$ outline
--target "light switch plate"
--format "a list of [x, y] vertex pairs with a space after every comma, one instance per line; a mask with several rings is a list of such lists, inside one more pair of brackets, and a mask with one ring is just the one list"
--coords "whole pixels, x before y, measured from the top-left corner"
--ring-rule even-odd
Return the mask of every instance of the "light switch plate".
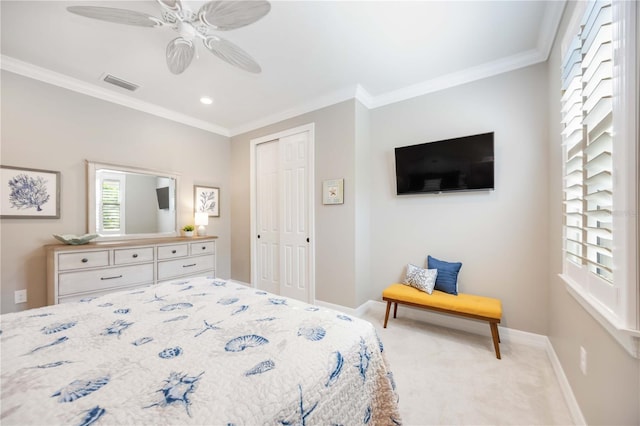
[[27, 302], [27, 291], [28, 290], [25, 289], [21, 290], [16, 290], [14, 294], [15, 304], [23, 303]]

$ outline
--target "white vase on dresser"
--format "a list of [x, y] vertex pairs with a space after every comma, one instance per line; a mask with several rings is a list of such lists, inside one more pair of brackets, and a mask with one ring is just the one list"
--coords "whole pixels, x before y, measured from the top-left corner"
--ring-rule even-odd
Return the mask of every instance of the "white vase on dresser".
[[141, 287], [190, 276], [207, 275], [215, 277], [216, 263], [216, 236], [185, 238], [179, 237], [121, 241], [95, 242], [78, 246], [59, 244], [45, 245], [47, 256], [47, 284], [48, 304], [55, 304], [76, 301], [116, 291]]

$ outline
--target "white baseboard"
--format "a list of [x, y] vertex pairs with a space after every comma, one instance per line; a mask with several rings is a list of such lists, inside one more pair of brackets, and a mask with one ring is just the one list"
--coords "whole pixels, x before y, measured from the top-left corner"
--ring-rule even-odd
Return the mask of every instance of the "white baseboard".
[[558, 357], [557, 356], [549, 339], [545, 337], [547, 342], [546, 347], [546, 352], [552, 366], [569, 410], [574, 424], [582, 426], [587, 424], [577, 401], [574, 395], [568, 380], [564, 372]]

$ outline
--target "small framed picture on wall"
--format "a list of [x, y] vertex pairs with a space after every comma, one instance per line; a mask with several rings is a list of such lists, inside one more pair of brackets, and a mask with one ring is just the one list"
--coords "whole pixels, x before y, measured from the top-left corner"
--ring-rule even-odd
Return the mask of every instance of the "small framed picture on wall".
[[344, 179], [334, 179], [323, 181], [323, 204], [327, 205], [338, 204], [343, 204]]
[[54, 171], [7, 166], [1, 165], [0, 170], [1, 187], [0, 192], [0, 218], [60, 218], [60, 172]]
[[220, 217], [220, 189], [216, 187], [201, 186], [195, 185], [194, 188], [194, 210], [196, 213], [201, 212], [207, 212], [209, 217]]

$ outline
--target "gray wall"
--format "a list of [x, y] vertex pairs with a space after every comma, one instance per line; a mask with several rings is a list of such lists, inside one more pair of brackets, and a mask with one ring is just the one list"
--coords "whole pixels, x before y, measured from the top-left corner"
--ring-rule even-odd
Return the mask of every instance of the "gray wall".
[[[640, 425], [640, 360], [633, 358], [591, 315], [587, 313], [565, 289], [565, 284], [557, 275], [562, 272], [562, 165], [560, 111], [560, 92], [561, 42], [568, 24], [568, 20], [575, 5], [572, 1], [568, 5], [547, 66], [549, 78], [548, 104], [549, 122], [549, 205], [548, 212], [550, 237], [548, 255], [545, 260], [549, 265], [548, 278], [550, 298], [548, 335], [588, 424]], [[580, 345], [587, 349], [588, 359], [587, 375], [582, 374], [579, 367]]]
[[[345, 102], [232, 138], [233, 189], [232, 212], [232, 278], [250, 281], [249, 188], [249, 143], [252, 139], [311, 122], [316, 126], [315, 156], [316, 160], [316, 299], [353, 308], [370, 299], [380, 299], [382, 290], [388, 285], [401, 279], [407, 262], [424, 265], [427, 254], [443, 259], [464, 262], [460, 278], [461, 291], [500, 297], [503, 301], [505, 326], [546, 335], [548, 287], [543, 284], [548, 276], [546, 263], [539, 260], [545, 257], [548, 240], [542, 229], [547, 229], [547, 105], [546, 66], [540, 65], [369, 111], [357, 101]], [[399, 197], [395, 195], [394, 147], [490, 131], [496, 132], [496, 191], [491, 192]], [[345, 177], [345, 205], [322, 206], [320, 190], [322, 179]]]
[[[349, 307], [356, 307], [356, 299], [355, 218], [355, 150], [354, 146], [355, 124], [355, 100], [350, 100], [237, 136], [232, 137], [231, 154], [233, 192], [231, 232], [233, 236], [231, 248], [232, 258], [231, 277], [249, 283], [251, 278], [250, 259], [250, 169], [249, 146], [251, 140], [309, 123], [315, 123], [315, 199], [313, 203], [315, 207], [316, 261], [315, 265], [316, 299]], [[344, 205], [322, 205], [322, 180], [344, 178]]]
[[[193, 184], [221, 187], [221, 218], [211, 218], [207, 234], [219, 236], [217, 248], [218, 275], [224, 277], [230, 276], [230, 172], [228, 160], [230, 156], [230, 138], [213, 134], [7, 72], [2, 70], [1, 81], [2, 124], [1, 133], [0, 162], [5, 165], [61, 171], [61, 219], [1, 219], [1, 313], [42, 306], [46, 303], [45, 256], [43, 245], [56, 242], [51, 234], [81, 234], [86, 232], [86, 184], [85, 159], [180, 173], [178, 213], [178, 226], [193, 222]], [[28, 304], [13, 304], [15, 289], [28, 289]]]
[[[372, 293], [378, 297], [388, 284], [402, 279], [406, 263], [425, 265], [427, 254], [446, 261], [459, 261], [463, 264], [459, 277], [459, 291], [501, 298], [503, 305], [503, 326], [546, 335], [548, 300], [546, 252], [548, 246], [547, 227], [547, 128], [548, 124], [546, 66], [538, 65], [376, 109], [371, 112], [371, 185], [372, 261]], [[495, 191], [397, 196], [395, 186], [394, 147], [409, 145], [484, 132], [495, 132]]]

